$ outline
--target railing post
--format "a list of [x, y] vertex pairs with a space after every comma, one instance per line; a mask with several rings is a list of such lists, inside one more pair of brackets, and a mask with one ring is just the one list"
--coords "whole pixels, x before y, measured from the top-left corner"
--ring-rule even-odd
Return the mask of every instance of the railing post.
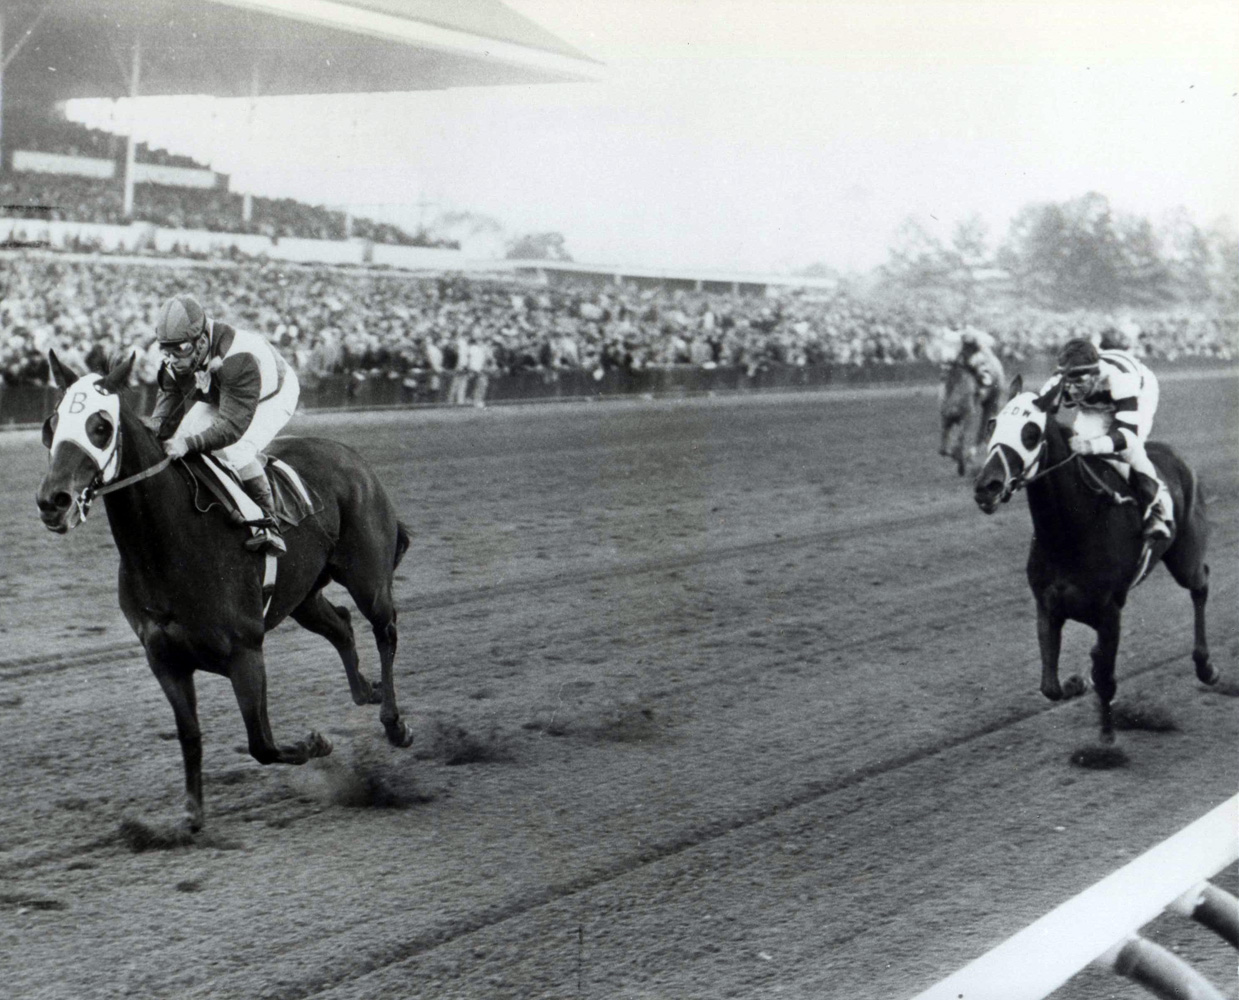
[[1227, 1000], [1223, 994], [1190, 965], [1161, 946], [1136, 934], [1106, 954], [1100, 961], [1104, 965], [1108, 965], [1114, 972], [1131, 980], [1163, 1000]]
[[1220, 936], [1234, 947], [1239, 950], [1239, 900], [1225, 891], [1205, 880], [1171, 903], [1169, 910], [1194, 920]]

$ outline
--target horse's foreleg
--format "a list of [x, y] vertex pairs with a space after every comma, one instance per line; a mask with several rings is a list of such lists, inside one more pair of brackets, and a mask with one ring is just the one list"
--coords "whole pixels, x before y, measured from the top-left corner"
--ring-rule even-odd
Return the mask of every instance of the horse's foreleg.
[[948, 421], [944, 420], [942, 424], [942, 429], [939, 450], [940, 456], [946, 456], [950, 453], [949, 449], [951, 433], [954, 425]]
[[148, 660], [152, 670], [174, 711], [179, 742], [181, 747], [185, 774], [186, 807], [186, 824], [192, 832], [199, 831], [204, 823], [201, 768], [202, 762], [202, 738], [197, 713], [196, 694], [192, 670], [171, 667], [148, 653]]
[[267, 705], [266, 676], [261, 650], [247, 649], [236, 653], [228, 665], [228, 673], [247, 731], [249, 753], [260, 763], [304, 764], [308, 759], [329, 755], [332, 750], [331, 742], [315, 731], [311, 731], [305, 739], [289, 745], [277, 745], [271, 733]]
[[1042, 668], [1040, 688], [1042, 694], [1051, 701], [1061, 700], [1065, 695], [1058, 676], [1058, 666], [1061, 648], [1062, 631], [1065, 619], [1059, 614], [1050, 612], [1038, 600], [1037, 617], [1037, 632]]
[[1091, 676], [1098, 700], [1101, 739], [1108, 743], [1113, 742], [1114, 736], [1112, 713], [1112, 702], [1116, 692], [1115, 670], [1121, 624], [1121, 610], [1112, 604], [1104, 612], [1096, 628], [1097, 641], [1091, 652], [1093, 666]]

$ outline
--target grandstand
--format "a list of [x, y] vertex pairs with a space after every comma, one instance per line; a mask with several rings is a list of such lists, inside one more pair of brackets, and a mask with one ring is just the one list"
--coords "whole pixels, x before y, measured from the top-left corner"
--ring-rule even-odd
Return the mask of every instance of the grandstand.
[[[400, 91], [580, 80], [597, 76], [597, 63], [496, 0], [478, 0], [465, 6], [445, 0], [323, 0], [311, 5], [274, 0], [150, 0], [138, 6], [121, 0], [11, 0], [0, 12], [0, 194], [8, 216], [116, 224], [134, 221], [163, 226], [318, 239], [344, 239], [351, 233], [344, 214], [277, 199], [257, 199], [229, 192], [228, 179], [191, 160], [67, 122], [56, 110], [71, 98], [201, 94], [232, 96]], [[371, 240], [417, 246], [427, 241], [384, 224], [358, 219], [357, 234]], [[172, 199], [161, 188], [177, 189]]]

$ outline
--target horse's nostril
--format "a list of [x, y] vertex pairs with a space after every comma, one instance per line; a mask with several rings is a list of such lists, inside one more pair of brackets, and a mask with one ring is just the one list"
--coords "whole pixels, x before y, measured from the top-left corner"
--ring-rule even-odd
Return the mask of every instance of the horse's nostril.
[[55, 510], [61, 511], [66, 510], [72, 503], [72, 497], [70, 493], [66, 491], [59, 491], [52, 495], [51, 502]]

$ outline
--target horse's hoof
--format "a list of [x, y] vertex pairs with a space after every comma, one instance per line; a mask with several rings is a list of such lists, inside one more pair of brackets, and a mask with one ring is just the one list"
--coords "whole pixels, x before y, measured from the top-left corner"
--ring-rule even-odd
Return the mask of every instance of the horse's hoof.
[[1057, 684], [1052, 686], [1043, 685], [1040, 689], [1043, 696], [1048, 700], [1052, 702], [1062, 701], [1064, 694], [1062, 687]]
[[1220, 670], [1209, 661], [1196, 662], [1196, 673], [1200, 682], [1209, 686], [1215, 686], [1222, 676]]
[[389, 741], [394, 747], [407, 748], [414, 742], [414, 735], [410, 727], [401, 719], [395, 724], [385, 726], [386, 734]]
[[1115, 742], [1115, 732], [1111, 729], [1102, 729], [1099, 736], [1100, 743], [1106, 746], [1112, 746]]
[[1084, 694], [1086, 690], [1086, 686], [1084, 680], [1078, 675], [1071, 675], [1063, 685], [1062, 693], [1064, 698], [1072, 698], [1080, 696]]
[[321, 735], [320, 733], [312, 731], [307, 737], [306, 742], [306, 748], [308, 757], [312, 758], [329, 756], [332, 752], [333, 748], [331, 741]]

